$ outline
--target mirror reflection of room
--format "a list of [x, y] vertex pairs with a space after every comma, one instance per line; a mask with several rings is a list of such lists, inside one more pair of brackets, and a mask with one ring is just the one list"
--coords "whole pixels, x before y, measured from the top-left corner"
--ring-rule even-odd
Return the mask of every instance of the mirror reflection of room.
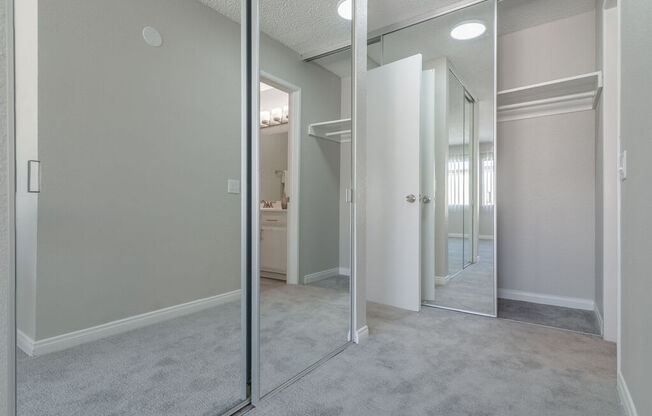
[[289, 204], [288, 176], [289, 132], [289, 94], [261, 81], [260, 86], [260, 188], [261, 210], [260, 223], [260, 263], [261, 285], [273, 285], [272, 281], [265, 279], [272, 279], [280, 281], [287, 281], [287, 255], [288, 251], [287, 216]]
[[[351, 50], [344, 50], [337, 59], [305, 59], [316, 51], [330, 50], [332, 44], [351, 42], [351, 21], [341, 18], [329, 2], [299, 2], [290, 7], [280, 7], [277, 0], [260, 0], [260, 86], [259, 185], [260, 353], [260, 395], [267, 395], [326, 356], [337, 351], [350, 340], [349, 330], [351, 313], [350, 282], [350, 226], [351, 206], [347, 190], [351, 188], [350, 150], [351, 140]], [[323, 25], [318, 21], [321, 15], [335, 17], [334, 25]], [[287, 31], [288, 21], [302, 30]]]
[[[259, 160], [251, 161], [252, 172], [259, 172], [259, 207], [251, 215], [259, 215], [260, 283], [259, 363], [251, 363], [254, 338], [249, 332], [253, 307], [247, 301], [248, 278], [242, 267], [250, 260], [244, 247], [247, 213], [242, 210], [248, 183], [243, 171], [242, 101], [246, 98], [242, 84], [241, 1], [222, 2], [182, 0], [97, 1], [57, 0], [46, 2], [16, 1], [17, 53], [17, 177], [17, 416], [139, 414], [193, 415], [230, 414], [249, 403], [251, 389], [259, 387], [261, 395], [271, 392], [350, 341], [350, 201], [345, 190], [350, 188], [350, 57], [335, 71], [302, 59], [304, 53], [333, 42], [350, 41], [350, 23], [329, 6], [320, 13], [332, 12], [339, 26], [301, 45], [277, 24], [281, 10], [285, 19], [298, 20], [287, 14], [309, 16], [304, 25], [316, 28], [315, 15], [303, 10], [282, 10], [276, 6], [261, 8], [261, 68], [260, 101]], [[252, 379], [259, 367], [260, 380]]]
[[[18, 92], [17, 173], [20, 179], [17, 197], [17, 416], [70, 415], [161, 414], [182, 416], [225, 413], [246, 400], [242, 328], [241, 231], [241, 29], [238, 15], [227, 16], [195, 0], [85, 1], [68, 0], [16, 1]], [[40, 192], [25, 193], [27, 160], [40, 160]]]
[[495, 316], [496, 312], [494, 257], [494, 167], [493, 158], [494, 136], [494, 2], [488, 1], [462, 9], [383, 35], [380, 48], [369, 47], [370, 60], [387, 65], [397, 64], [419, 54], [422, 62], [420, 137], [421, 219], [421, 299], [425, 305]]

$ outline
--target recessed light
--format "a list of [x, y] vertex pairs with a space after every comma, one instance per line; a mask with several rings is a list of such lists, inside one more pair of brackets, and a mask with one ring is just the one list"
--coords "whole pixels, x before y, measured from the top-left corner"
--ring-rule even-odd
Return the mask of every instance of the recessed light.
[[347, 20], [352, 20], [352, 0], [340, 0], [337, 7], [337, 11], [340, 16], [341, 17]]
[[466, 21], [459, 24], [453, 28], [450, 34], [452, 38], [459, 40], [468, 40], [473, 39], [480, 36], [485, 33], [486, 27], [483, 22], [476, 20], [472, 21]]

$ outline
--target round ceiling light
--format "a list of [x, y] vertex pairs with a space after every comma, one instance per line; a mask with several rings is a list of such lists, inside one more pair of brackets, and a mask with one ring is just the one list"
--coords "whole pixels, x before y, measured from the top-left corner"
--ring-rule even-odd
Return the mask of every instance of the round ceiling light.
[[347, 20], [352, 20], [352, 0], [340, 0], [337, 7], [337, 11], [340, 16], [341, 17]]
[[484, 34], [486, 30], [486, 26], [480, 21], [475, 20], [473, 21], [469, 21], [463, 22], [459, 24], [453, 28], [450, 34], [452, 38], [459, 40], [468, 40], [476, 38]]

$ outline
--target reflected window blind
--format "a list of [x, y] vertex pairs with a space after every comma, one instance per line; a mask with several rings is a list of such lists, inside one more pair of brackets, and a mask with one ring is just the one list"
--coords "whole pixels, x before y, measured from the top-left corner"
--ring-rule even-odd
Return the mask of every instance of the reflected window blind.
[[482, 186], [481, 193], [481, 207], [493, 207], [495, 195], [494, 188], [494, 163], [493, 152], [485, 152], [480, 155], [482, 171], [481, 172], [481, 182]]
[[448, 167], [448, 206], [462, 206], [468, 203], [468, 196], [465, 190], [469, 183], [469, 161], [464, 159], [464, 154], [449, 154]]

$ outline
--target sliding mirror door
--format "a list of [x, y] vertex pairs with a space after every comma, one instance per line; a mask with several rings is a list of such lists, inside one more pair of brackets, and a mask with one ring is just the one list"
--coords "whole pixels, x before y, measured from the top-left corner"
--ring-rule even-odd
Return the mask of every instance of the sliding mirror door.
[[259, 85], [260, 124], [258, 142], [258, 160], [259, 280], [259, 328], [260, 396], [266, 395], [348, 343], [351, 311], [350, 286], [351, 149], [351, 50], [335, 54], [325, 53], [351, 43], [350, 2], [343, 2], [338, 14], [338, 1], [285, 2], [278, 0], [260, 0]]
[[241, 235], [241, 49], [240, 2], [201, 2], [193, 0], [50, 0], [16, 0], [17, 179], [17, 416], [74, 415], [219, 415], [239, 407], [246, 399], [246, 379], [242, 369], [246, 344], [242, 334]]
[[[494, 316], [496, 309], [494, 258], [495, 188], [494, 178], [495, 72], [495, 0], [487, 0], [382, 36], [382, 53], [375, 59], [385, 65], [418, 54], [422, 55], [423, 65], [422, 86], [422, 109], [430, 109], [425, 103], [432, 102], [432, 111], [422, 114], [422, 148], [430, 152], [421, 156], [422, 168], [434, 167], [434, 172], [422, 172], [422, 178], [434, 177], [434, 227], [430, 221], [422, 221], [422, 234], [425, 241], [434, 241], [434, 247], [422, 253], [422, 270], [429, 274], [422, 276], [422, 300], [428, 305]], [[434, 134], [426, 135], [430, 126]], [[434, 273], [431, 263], [434, 257]], [[427, 90], [433, 84], [432, 91]]]

